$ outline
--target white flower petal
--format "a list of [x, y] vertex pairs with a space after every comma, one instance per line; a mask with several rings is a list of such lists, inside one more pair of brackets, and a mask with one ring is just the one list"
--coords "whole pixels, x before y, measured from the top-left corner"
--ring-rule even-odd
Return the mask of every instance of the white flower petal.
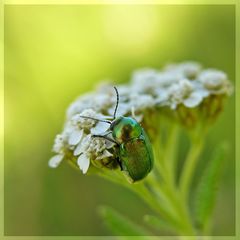
[[82, 166], [82, 170], [83, 174], [86, 174], [88, 170], [90, 164], [90, 160], [88, 158], [85, 162], [84, 160], [84, 164]]
[[58, 167], [59, 163], [60, 164], [63, 159], [64, 155], [60, 154], [53, 156], [49, 161], [48, 163], [49, 167], [54, 168]]
[[202, 95], [196, 92], [195, 92], [191, 94], [190, 97], [184, 100], [183, 103], [186, 107], [192, 108], [195, 107], [200, 104], [203, 98]]
[[111, 148], [116, 144], [110, 141], [106, 140], [105, 143], [106, 149], [109, 149]]
[[86, 155], [87, 154], [82, 154], [78, 157], [77, 162], [77, 163], [80, 169], [82, 170], [83, 174], [84, 174], [86, 173], [88, 169], [90, 164], [90, 160], [89, 159]]
[[80, 155], [82, 152], [82, 145], [81, 147], [82, 143], [80, 142], [74, 150], [73, 155], [76, 156]]
[[209, 96], [210, 94], [210, 92], [204, 89], [200, 89], [198, 90], [197, 91], [198, 95], [199, 94], [204, 98]]
[[77, 130], [77, 129], [73, 131], [70, 136], [69, 139], [68, 143], [71, 145], [77, 145], [79, 143], [83, 136], [83, 132], [82, 128], [81, 130]]
[[91, 134], [101, 134], [105, 132], [109, 129], [110, 125], [108, 123], [102, 122], [98, 122], [95, 127], [91, 128]]
[[101, 155], [96, 158], [96, 160], [98, 160], [106, 158], [113, 156], [109, 151], [105, 150], [104, 151]]
[[87, 151], [91, 143], [91, 135], [89, 134], [87, 135], [85, 135], [81, 140], [75, 149], [73, 154], [75, 155], [73, 156], [76, 156]]

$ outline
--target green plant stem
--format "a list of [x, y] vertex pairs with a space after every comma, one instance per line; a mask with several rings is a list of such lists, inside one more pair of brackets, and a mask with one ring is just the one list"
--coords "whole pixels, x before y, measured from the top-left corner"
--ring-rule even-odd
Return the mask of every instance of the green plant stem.
[[179, 130], [179, 126], [175, 123], [172, 123], [172, 125], [168, 127], [169, 129], [166, 143], [164, 145], [161, 140], [161, 135], [153, 144], [153, 145], [155, 160], [156, 169], [158, 172], [158, 174], [164, 181], [173, 186], [175, 186], [176, 176], [176, 163], [177, 157], [176, 159], [178, 148]]
[[[192, 235], [196, 234], [192, 226], [191, 220], [187, 210], [185, 207], [185, 203], [184, 205], [179, 195], [179, 192], [174, 189], [172, 189], [169, 185], [165, 184], [162, 184], [156, 183], [152, 185], [156, 193], [160, 192], [160, 196], [165, 196], [164, 200], [169, 204], [166, 206], [170, 206], [170, 210], [168, 207], [168, 211], [175, 214], [174, 215], [177, 222], [177, 223], [175, 227], [177, 232], [183, 234]], [[156, 196], [158, 196], [157, 193]], [[157, 187], [155, 186], [158, 185]]]
[[174, 124], [170, 130], [168, 138], [165, 149], [164, 156], [164, 160], [165, 170], [167, 171], [168, 179], [169, 183], [173, 186], [175, 185], [176, 171], [176, 158], [178, 146], [179, 128], [177, 124]]
[[155, 174], [151, 174], [147, 177], [146, 181], [153, 194], [155, 195], [159, 202], [161, 202], [161, 203], [167, 211], [169, 211], [176, 219], [177, 217], [177, 215], [176, 210], [172, 203], [172, 202], [169, 198], [169, 197], [166, 193], [164, 188], [165, 184], [158, 181], [154, 175]]
[[175, 195], [169, 195], [170, 199], [170, 202], [175, 204], [176, 208], [177, 213], [178, 211], [179, 217], [177, 219], [168, 214], [170, 213], [164, 209], [162, 205], [159, 205], [159, 202], [150, 194], [149, 193], [148, 189], [144, 188], [144, 185], [139, 185], [139, 195], [145, 199], [145, 201], [149, 203], [153, 210], [154, 210], [161, 215], [160, 216], [167, 220], [171, 225], [175, 226], [176, 230], [181, 234], [186, 235], [194, 235], [195, 233], [189, 220], [188, 216], [185, 211], [185, 209], [181, 206], [181, 202], [177, 200]]
[[[117, 173], [116, 171], [112, 172], [106, 171], [106, 173], [103, 169], [104, 173], [99, 173], [99, 175], [109, 180], [119, 184], [126, 187], [137, 194], [141, 198], [142, 198], [147, 205], [155, 212], [158, 214], [171, 225], [175, 226], [176, 230], [181, 234], [186, 235], [194, 235], [194, 232], [188, 222], [183, 220], [187, 217], [183, 213], [178, 220], [178, 218], [176, 219], [170, 212], [165, 209], [161, 201], [152, 194], [149, 190], [144, 184], [143, 182], [135, 184], [130, 184], [124, 179], [123, 178], [122, 173]], [[173, 196], [171, 196], [171, 198], [170, 202], [175, 203], [176, 203]], [[182, 212], [181, 208], [179, 212], [179, 209], [178, 212], [182, 213]], [[179, 204], [175, 205], [179, 207]]]
[[[179, 131], [178, 126], [175, 125], [171, 130], [165, 147], [161, 147], [158, 141], [155, 142], [153, 146], [154, 149], [156, 169], [155, 174], [155, 179], [151, 179], [151, 183], [153, 187], [155, 186], [156, 190], [154, 191], [159, 191], [167, 200], [171, 207], [171, 210], [177, 212], [177, 218], [185, 234], [194, 235], [195, 233], [188, 210], [185, 203], [181, 199], [178, 189], [176, 189], [175, 180], [175, 172], [177, 149], [177, 140], [179, 135]], [[158, 178], [162, 178], [163, 182], [157, 181]], [[160, 147], [162, 150], [163, 154], [160, 153]], [[156, 183], [152, 184], [155, 180]]]
[[149, 191], [143, 183], [143, 182], [135, 184], [130, 184], [124, 179], [123, 178], [122, 174], [117, 171], [109, 171], [101, 170], [103, 171], [99, 171], [98, 175], [104, 178], [127, 188], [139, 195], [149, 207], [160, 215], [165, 219], [170, 222], [175, 223], [175, 220], [169, 212], [164, 209], [164, 208], [157, 200]]
[[197, 162], [203, 148], [203, 138], [200, 137], [200, 138], [193, 140], [193, 142], [189, 151], [183, 167], [182, 174], [181, 174], [179, 187], [181, 192], [182, 198], [186, 201], [188, 200], [190, 189], [191, 182], [195, 169]]

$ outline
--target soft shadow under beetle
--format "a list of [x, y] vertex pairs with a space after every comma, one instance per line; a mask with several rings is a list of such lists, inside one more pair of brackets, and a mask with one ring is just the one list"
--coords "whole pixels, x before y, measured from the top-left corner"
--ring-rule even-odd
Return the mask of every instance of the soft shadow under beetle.
[[[97, 119], [85, 116], [80, 116], [82, 117], [104, 122], [111, 124], [109, 130], [100, 135], [93, 135], [93, 137], [99, 137], [104, 138], [110, 141], [115, 143], [119, 147], [119, 151], [118, 162], [120, 166], [121, 170], [125, 172], [130, 182], [138, 181], [144, 178], [152, 170], [154, 160], [152, 148], [150, 141], [147, 135], [144, 130], [141, 126], [134, 118], [121, 116], [116, 118], [116, 114], [118, 106], [119, 100], [119, 95], [116, 87], [114, 87], [117, 95], [117, 101], [112, 121]], [[111, 134], [112, 137], [108, 136]]]

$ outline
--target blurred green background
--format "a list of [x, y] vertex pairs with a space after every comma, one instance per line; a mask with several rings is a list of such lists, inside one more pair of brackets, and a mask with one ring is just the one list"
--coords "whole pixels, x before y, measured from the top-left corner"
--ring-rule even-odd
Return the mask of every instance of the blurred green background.
[[[193, 6], [175, 5], [113, 5], [43, 6], [9, 6], [5, 7], [5, 160], [4, 164], [5, 182], [4, 196], [5, 204], [5, 235], [110, 235], [96, 211], [98, 205], [107, 204], [128, 215], [138, 222], [142, 215], [151, 212], [137, 196], [121, 187], [93, 176], [83, 176], [66, 164], [62, 164], [57, 170], [47, 168], [48, 159], [52, 156], [51, 149], [55, 135], [61, 131], [67, 106], [79, 95], [93, 89], [100, 82], [105, 79], [112, 79], [116, 82], [125, 82], [129, 80], [131, 72], [136, 68], [147, 67], [161, 68], [164, 64], [174, 61], [194, 60], [199, 61], [206, 67], [216, 67], [226, 72], [231, 80], [235, 80], [235, 8], [230, 5], [199, 5]], [[214, 235], [233, 235], [235, 230], [235, 174], [234, 161], [235, 131], [234, 96], [227, 101], [224, 112], [211, 130], [207, 144], [209, 150], [224, 139], [230, 143], [231, 149], [227, 162], [214, 216]]]

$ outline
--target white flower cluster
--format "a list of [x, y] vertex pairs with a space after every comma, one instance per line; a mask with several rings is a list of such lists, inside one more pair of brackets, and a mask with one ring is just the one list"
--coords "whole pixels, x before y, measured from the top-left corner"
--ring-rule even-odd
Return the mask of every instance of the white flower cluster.
[[[142, 118], [145, 109], [158, 108], [163, 106], [175, 110], [179, 104], [183, 104], [186, 108], [193, 108], [198, 106], [204, 99], [210, 95], [231, 95], [233, 88], [225, 73], [215, 69], [202, 69], [201, 65], [195, 62], [185, 62], [178, 64], [172, 64], [167, 66], [161, 71], [153, 69], [143, 69], [134, 72], [129, 84], [121, 85], [117, 86], [120, 98], [117, 116], [126, 115], [132, 115], [140, 122]], [[71, 152], [77, 159], [77, 163], [82, 172], [86, 173], [90, 165], [90, 162], [113, 157], [113, 152], [114, 144], [106, 139], [92, 137], [92, 135], [106, 132], [109, 128], [109, 124], [104, 122], [100, 122], [90, 119], [83, 118], [82, 116], [92, 117], [98, 119], [111, 119], [116, 105], [116, 95], [112, 85], [105, 84], [99, 87], [98, 91], [81, 96], [72, 103], [67, 111], [67, 119], [62, 133], [56, 136], [55, 143], [53, 149], [56, 155], [51, 158], [49, 162], [49, 167], [57, 167], [64, 157], [67, 152]]]
[[109, 124], [102, 122], [98, 122], [94, 120], [90, 119], [83, 118], [80, 116], [86, 116], [95, 118], [99, 119], [103, 119], [105, 117], [92, 109], [84, 109], [81, 114], [77, 113], [70, 117], [67, 121], [65, 125], [64, 129], [62, 133], [57, 135], [55, 139], [55, 143], [53, 147], [53, 151], [58, 154], [51, 158], [49, 162], [49, 166], [54, 168], [58, 166], [68, 151], [72, 151], [73, 155], [78, 158], [77, 161], [78, 164], [83, 173], [86, 173], [89, 167], [91, 158], [94, 157], [95, 160], [98, 160], [112, 156], [112, 155], [107, 149], [113, 148], [113, 143], [104, 139], [100, 138], [92, 138], [92, 134], [98, 134], [104, 132], [109, 128]]

